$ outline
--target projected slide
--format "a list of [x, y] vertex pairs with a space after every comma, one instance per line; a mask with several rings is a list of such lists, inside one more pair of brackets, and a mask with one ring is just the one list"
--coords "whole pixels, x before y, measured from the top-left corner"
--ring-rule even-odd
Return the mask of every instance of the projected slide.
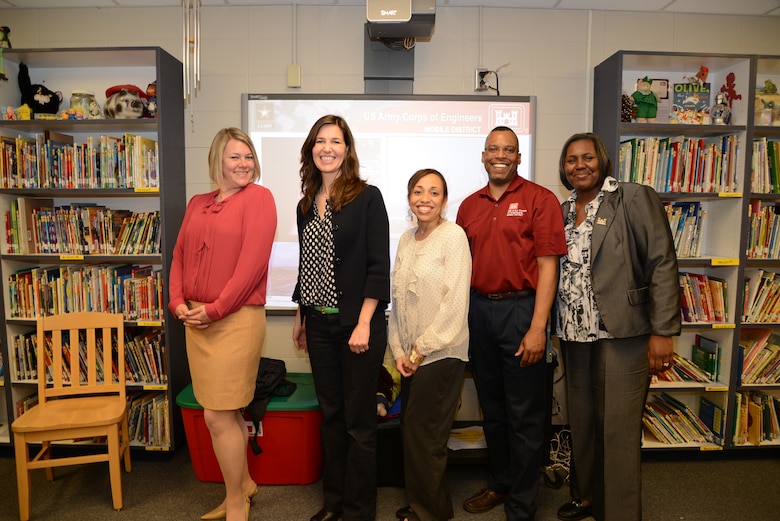
[[276, 200], [278, 215], [278, 230], [272, 253], [268, 292], [268, 308], [293, 308], [291, 297], [297, 276], [298, 250], [295, 209], [300, 196], [300, 148], [313, 123], [324, 114], [336, 114], [345, 118], [352, 130], [361, 167], [361, 176], [382, 191], [389, 217], [392, 262], [398, 240], [403, 232], [412, 225], [406, 199], [406, 183], [415, 171], [422, 168], [436, 168], [447, 178], [449, 193], [446, 217], [454, 222], [459, 204], [464, 198], [487, 183], [487, 176], [480, 160], [485, 138], [492, 128], [502, 125], [512, 128], [518, 136], [521, 155], [520, 174], [531, 180], [533, 171], [533, 137], [535, 122], [535, 97], [502, 97], [410, 96], [406, 97], [243, 94], [242, 99], [242, 125], [253, 140], [260, 158], [262, 173], [261, 183], [272, 191]]

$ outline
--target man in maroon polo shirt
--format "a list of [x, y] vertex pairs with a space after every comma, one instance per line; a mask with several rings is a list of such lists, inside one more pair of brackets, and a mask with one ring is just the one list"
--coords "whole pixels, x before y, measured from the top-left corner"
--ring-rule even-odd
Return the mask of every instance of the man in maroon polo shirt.
[[516, 133], [508, 127], [496, 127], [488, 135], [481, 159], [488, 174], [488, 184], [464, 200], [458, 211], [457, 223], [463, 227], [469, 239], [473, 261], [469, 318], [470, 338], [469, 353], [484, 419], [483, 426], [487, 444], [489, 474], [487, 487], [464, 502], [464, 510], [473, 513], [485, 512], [503, 502], [508, 521], [530, 521], [534, 519], [544, 438], [546, 413], [545, 354], [548, 336], [547, 325], [557, 286], [559, 257], [567, 252], [560, 202], [551, 191], [521, 177], [516, 171], [521, 159]]

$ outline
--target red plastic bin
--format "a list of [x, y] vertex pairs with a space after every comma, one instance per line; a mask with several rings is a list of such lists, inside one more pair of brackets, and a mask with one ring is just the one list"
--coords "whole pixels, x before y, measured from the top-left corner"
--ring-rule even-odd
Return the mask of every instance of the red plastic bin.
[[[320, 437], [320, 428], [322, 417], [316, 397], [312, 375], [307, 373], [288, 373], [287, 379], [298, 384], [295, 392], [287, 397], [272, 397], [261, 423], [257, 440], [264, 452], [256, 456], [248, 445], [247, 450], [250, 473], [256, 483], [263, 485], [274, 485], [311, 484], [320, 478], [322, 463], [322, 453]], [[210, 435], [204, 421], [202, 408], [195, 399], [191, 384], [179, 393], [175, 402], [181, 407], [185, 432], [195, 475], [198, 480], [206, 482], [224, 482], [213, 448]], [[250, 435], [254, 430], [251, 421], [246, 417]]]

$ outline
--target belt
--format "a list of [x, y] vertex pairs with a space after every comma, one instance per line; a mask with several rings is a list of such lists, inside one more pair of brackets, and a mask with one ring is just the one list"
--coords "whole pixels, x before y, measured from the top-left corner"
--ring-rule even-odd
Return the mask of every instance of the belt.
[[510, 291], [506, 292], [492, 293], [486, 293], [475, 290], [474, 291], [478, 294], [488, 299], [493, 300], [498, 300], [529, 296], [535, 294], [535, 290], [525, 289], [527, 290]]
[[317, 306], [311, 306], [312, 309], [322, 314], [338, 314], [339, 312], [339, 308], [335, 307]]

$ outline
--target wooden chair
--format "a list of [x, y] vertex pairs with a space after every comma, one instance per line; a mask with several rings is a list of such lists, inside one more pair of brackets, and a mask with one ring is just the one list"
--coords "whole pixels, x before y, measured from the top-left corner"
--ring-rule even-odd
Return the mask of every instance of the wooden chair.
[[[20, 521], [29, 521], [31, 506], [31, 470], [45, 468], [47, 479], [54, 480], [53, 467], [108, 461], [113, 505], [116, 510], [122, 509], [123, 505], [120, 465], [123, 458], [126, 472], [131, 471], [125, 383], [124, 315], [94, 312], [82, 312], [37, 318], [38, 404], [12, 422], [14, 438]], [[107, 450], [96, 454], [76, 455], [70, 450], [70, 456], [53, 458], [51, 442], [86, 439], [95, 437], [106, 438]], [[28, 444], [41, 444], [40, 451], [31, 459]], [[112, 337], [116, 340], [118, 352], [112, 356]], [[68, 449], [60, 447], [60, 453]]]

